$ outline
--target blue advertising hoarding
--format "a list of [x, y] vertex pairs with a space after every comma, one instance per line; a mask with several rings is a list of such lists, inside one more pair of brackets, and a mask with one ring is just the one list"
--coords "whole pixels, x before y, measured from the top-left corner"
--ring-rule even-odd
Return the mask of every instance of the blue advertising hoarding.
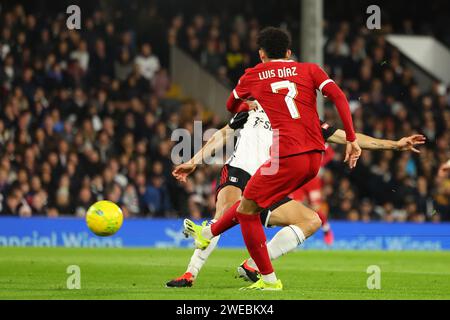
[[[10, 218], [2, 217], [0, 221], [0, 246], [51, 246], [74, 247], [192, 247], [193, 243], [191, 239], [186, 239], [182, 233], [182, 219], [125, 219], [122, 229], [115, 235], [111, 237], [97, 237], [88, 230], [83, 219], [71, 218]], [[331, 249], [344, 250], [450, 250], [450, 223], [437, 224], [427, 223], [389, 223], [375, 222], [369, 223], [336, 221], [331, 223], [335, 234], [335, 242]], [[223, 235], [219, 243], [220, 247], [244, 247], [239, 227], [237, 226]], [[330, 249], [323, 243], [321, 230], [315, 235], [307, 240], [301, 248], [307, 249]], [[269, 240], [280, 228], [266, 229], [267, 236]]]

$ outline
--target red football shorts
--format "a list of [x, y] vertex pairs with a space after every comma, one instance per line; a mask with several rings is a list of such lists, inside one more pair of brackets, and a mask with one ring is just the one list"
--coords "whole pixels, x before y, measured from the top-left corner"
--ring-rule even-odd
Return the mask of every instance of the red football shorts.
[[[322, 152], [318, 151], [309, 152], [281, 158], [270, 159], [260, 167], [248, 182], [243, 194], [246, 199], [250, 199], [254, 201], [262, 208], [267, 208], [279, 201], [308, 182], [316, 176], [320, 168], [322, 157]], [[277, 170], [274, 169], [278, 166]]]
[[322, 186], [322, 182], [319, 176], [317, 176], [297, 190], [294, 191], [289, 197], [294, 200], [301, 202], [308, 201], [311, 206], [320, 205], [322, 201], [322, 192], [321, 190]]

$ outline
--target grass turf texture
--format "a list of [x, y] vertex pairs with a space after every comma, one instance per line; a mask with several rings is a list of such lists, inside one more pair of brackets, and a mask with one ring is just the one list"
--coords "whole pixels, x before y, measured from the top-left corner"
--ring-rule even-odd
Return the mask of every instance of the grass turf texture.
[[[216, 299], [220, 300], [225, 299], [450, 299], [450, 252], [377, 252], [299, 251], [283, 257], [274, 263], [278, 275], [283, 281], [285, 289], [281, 292], [242, 292], [237, 289], [250, 283], [236, 278], [236, 268], [246, 256], [245, 250], [230, 250], [220, 249], [213, 253], [192, 288], [165, 288], [165, 282], [179, 275], [184, 271], [192, 251], [188, 249], [84, 249], [50, 248], [0, 248], [0, 299]], [[78, 265], [81, 269], [81, 290], [68, 290], [65, 285], [69, 275], [65, 271], [69, 265]], [[369, 265], [378, 265], [381, 269], [381, 290], [367, 290], [366, 283], [368, 276], [366, 270]]]

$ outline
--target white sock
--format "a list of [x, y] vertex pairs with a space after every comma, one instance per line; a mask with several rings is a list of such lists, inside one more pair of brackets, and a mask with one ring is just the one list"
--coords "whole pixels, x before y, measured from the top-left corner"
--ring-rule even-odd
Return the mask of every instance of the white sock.
[[211, 230], [211, 226], [210, 225], [202, 229], [201, 233], [203, 237], [204, 237], [210, 240], [215, 237], [213, 236], [215, 235], [213, 235]]
[[210, 243], [209, 244], [204, 250], [198, 249], [195, 250], [192, 256], [186, 272], [190, 272], [193, 276], [195, 278], [196, 278], [201, 269], [210, 255], [216, 247], [218, 242], [220, 238], [220, 235], [212, 238]]
[[[267, 245], [267, 249], [271, 260], [275, 260], [281, 256], [286, 254], [291, 251], [295, 249], [305, 241], [305, 236], [303, 232], [299, 227], [294, 225], [290, 225], [279, 230]], [[247, 260], [247, 264], [254, 269], [258, 269], [255, 262], [251, 258]]]
[[271, 273], [266, 275], [262, 275], [262, 278], [264, 282], [269, 283], [275, 283], [277, 280], [277, 278], [274, 272]]

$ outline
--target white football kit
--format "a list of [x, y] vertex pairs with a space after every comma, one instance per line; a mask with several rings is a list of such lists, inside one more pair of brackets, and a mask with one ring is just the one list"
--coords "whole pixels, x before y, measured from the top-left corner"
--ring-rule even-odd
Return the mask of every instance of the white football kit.
[[262, 108], [258, 106], [258, 108], [249, 112], [248, 118], [242, 129], [239, 129], [239, 133], [235, 148], [233, 153], [227, 161], [226, 164], [243, 170], [252, 176], [262, 164], [270, 158], [270, 148], [272, 144], [272, 131], [271, 124], [266, 114]]

